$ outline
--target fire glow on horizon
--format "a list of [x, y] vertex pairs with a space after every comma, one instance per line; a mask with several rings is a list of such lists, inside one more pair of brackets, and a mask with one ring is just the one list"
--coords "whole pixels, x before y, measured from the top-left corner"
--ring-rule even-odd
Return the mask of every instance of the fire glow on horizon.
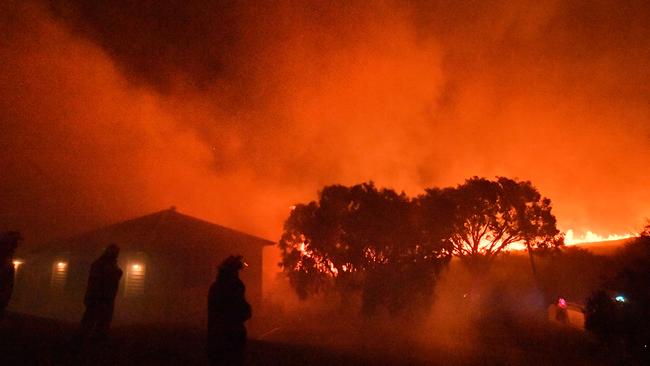
[[[588, 243], [596, 243], [613, 241], [633, 238], [638, 236], [638, 234], [631, 233], [621, 234], [610, 234], [606, 236], [600, 235], [588, 230], [582, 235], [576, 236], [573, 229], [568, 229], [565, 233], [565, 238], [564, 242], [566, 246], [570, 246]], [[333, 262], [327, 259], [323, 259], [315, 256], [312, 250], [308, 248], [308, 244], [303, 241], [295, 249], [299, 251], [304, 256], [320, 261], [319, 266], [321, 271], [330, 273], [335, 277], [339, 274], [339, 270]], [[521, 251], [526, 250], [526, 245], [522, 242], [515, 242], [510, 244], [507, 250], [514, 251]], [[343, 265], [341, 269], [345, 272], [351, 270], [351, 264]], [[487, 240], [483, 241], [480, 246], [486, 246], [491, 243]], [[374, 254], [371, 259], [376, 260], [376, 258]], [[369, 248], [365, 251], [368, 252]]]
[[579, 236], [575, 235], [573, 229], [568, 229], [565, 234], [565, 245], [574, 245], [584, 243], [590, 243], [611, 241], [627, 239], [632, 238], [639, 235], [633, 233], [617, 234], [610, 234], [606, 236], [602, 236], [591, 231], [586, 231], [583, 235]]
[[[600, 235], [589, 230], [588, 230], [581, 235], [576, 235], [573, 229], [568, 229], [565, 233], [564, 245], [570, 246], [588, 243], [599, 243], [633, 238], [639, 235], [632, 233], [618, 234]], [[521, 251], [526, 249], [525, 243], [520, 242], [516, 242], [510, 245], [510, 250], [515, 251]]]
[[[506, 176], [530, 181], [551, 199], [559, 225], [568, 229], [566, 244], [631, 237], [627, 233], [650, 214], [650, 194], [644, 174], [650, 156], [648, 86], [647, 47], [650, 2], [623, 8], [616, 0], [590, 4], [588, 17], [573, 2], [428, 2], [281, 2], [259, 6], [247, 2], [223, 3], [188, 1], [164, 7], [155, 2], [106, 2], [90, 7], [80, 0], [8, 2], [1, 12], [14, 21], [0, 23], [4, 38], [0, 50], [0, 120], [7, 121], [0, 150], [0, 191], [16, 193], [3, 196], [1, 226], [21, 229], [30, 243], [42, 243], [174, 205], [194, 216], [270, 239], [279, 238], [287, 204], [306, 201], [325, 183], [351, 184], [371, 180], [381, 185], [418, 195], [424, 188], [452, 186], [471, 176]], [[578, 237], [585, 227], [597, 231]]]

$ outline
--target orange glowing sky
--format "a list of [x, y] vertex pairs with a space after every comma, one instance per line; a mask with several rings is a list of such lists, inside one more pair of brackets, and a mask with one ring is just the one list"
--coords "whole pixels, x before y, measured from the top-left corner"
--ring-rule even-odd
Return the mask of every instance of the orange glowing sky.
[[426, 187], [455, 185], [470, 176], [506, 176], [530, 180], [553, 201], [560, 228], [581, 236], [589, 230], [603, 236], [636, 232], [650, 214], [650, 194], [646, 174], [650, 159], [650, 7], [645, 1], [560, 1], [538, 2], [436, 1], [326, 2], [204, 2], [200, 1], [94, 4], [73, 0], [4, 2], [0, 7], [0, 118], [4, 130], [0, 136], [0, 229], [16, 228], [38, 241], [172, 206], [183, 212], [276, 240], [291, 204], [314, 199], [319, 188], [332, 183], [352, 184], [368, 180], [416, 195]]

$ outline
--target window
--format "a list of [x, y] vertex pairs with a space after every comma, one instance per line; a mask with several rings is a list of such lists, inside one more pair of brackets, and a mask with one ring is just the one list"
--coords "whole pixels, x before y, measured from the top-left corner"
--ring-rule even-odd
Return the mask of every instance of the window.
[[137, 297], [142, 295], [144, 291], [144, 283], [146, 268], [144, 264], [140, 262], [130, 262], [127, 268], [125, 283], [125, 291], [124, 293], [125, 297]]
[[65, 285], [67, 279], [68, 269], [68, 262], [58, 260], [53, 265], [51, 281], [51, 287], [57, 289], [63, 289]]

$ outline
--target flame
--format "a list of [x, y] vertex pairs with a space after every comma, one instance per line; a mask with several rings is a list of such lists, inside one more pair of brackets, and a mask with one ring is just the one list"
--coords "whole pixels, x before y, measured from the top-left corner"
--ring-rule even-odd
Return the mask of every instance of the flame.
[[[299, 251], [302, 256], [313, 259], [316, 263], [316, 266], [319, 271], [324, 273], [328, 273], [335, 277], [338, 276], [339, 271], [332, 261], [314, 253], [315, 252], [307, 247], [309, 246], [304, 240], [296, 246], [294, 246], [295, 250]], [[295, 268], [297, 270], [301, 268], [303, 264], [298, 263]]]
[[566, 230], [565, 239], [565, 244], [570, 245], [574, 245], [582, 243], [588, 243], [608, 241], [619, 240], [625, 239], [632, 238], [638, 235], [633, 233], [617, 234], [610, 234], [606, 236], [602, 236], [591, 231], [587, 231], [581, 236], [575, 236], [573, 229]]
[[[638, 237], [638, 234], [633, 233], [615, 234], [611, 234], [603, 236], [589, 230], [580, 236], [575, 235], [574, 229], [568, 229], [565, 234], [564, 243], [568, 246], [586, 243], [593, 243], [620, 240]], [[526, 249], [526, 244], [522, 241], [511, 243], [508, 249], [512, 251], [521, 251]], [[483, 241], [480, 245], [484, 245]]]
[[[343, 263], [338, 266], [331, 260], [315, 253], [312, 249], [309, 248], [309, 244], [305, 242], [303, 237], [302, 241], [298, 244], [294, 246], [294, 250], [300, 252], [301, 256], [313, 259], [316, 263], [316, 267], [320, 272], [328, 274], [336, 278], [341, 272], [346, 272], [350, 273], [354, 271], [354, 266], [350, 263]], [[298, 263], [294, 269], [298, 270], [302, 267], [302, 263]]]

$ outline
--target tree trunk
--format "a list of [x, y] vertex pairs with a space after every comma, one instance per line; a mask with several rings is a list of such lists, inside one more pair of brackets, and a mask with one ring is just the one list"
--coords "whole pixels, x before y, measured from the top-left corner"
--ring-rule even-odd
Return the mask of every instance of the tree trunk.
[[532, 249], [529, 243], [526, 243], [528, 253], [531, 265], [531, 268], [533, 276], [536, 282], [537, 282], [537, 272], [533, 256]]

